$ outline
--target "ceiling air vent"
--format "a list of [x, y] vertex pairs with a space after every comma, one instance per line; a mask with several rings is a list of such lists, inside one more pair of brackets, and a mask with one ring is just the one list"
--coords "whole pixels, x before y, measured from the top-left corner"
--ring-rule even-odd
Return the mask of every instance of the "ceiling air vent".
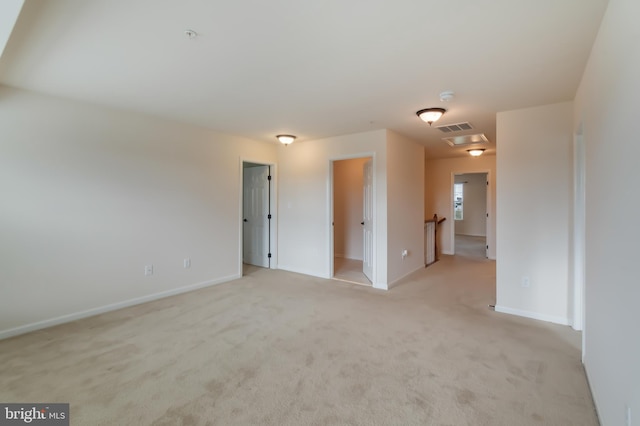
[[461, 131], [474, 129], [473, 128], [471, 124], [467, 122], [462, 122], [464, 123], [460, 123], [438, 126], [435, 127], [443, 133], [447, 133]]
[[485, 135], [482, 133], [476, 134], [456, 136], [444, 138], [441, 139], [448, 144], [453, 147], [466, 145], [487, 143], [489, 142]]

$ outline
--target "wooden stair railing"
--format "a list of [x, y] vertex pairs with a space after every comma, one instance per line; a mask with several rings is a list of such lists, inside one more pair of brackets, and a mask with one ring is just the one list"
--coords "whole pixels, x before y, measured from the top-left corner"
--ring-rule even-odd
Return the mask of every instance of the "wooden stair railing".
[[432, 219], [425, 220], [425, 267], [430, 265], [434, 263], [438, 260], [438, 256], [437, 229], [439, 224], [446, 220], [446, 218], [439, 218], [435, 213]]

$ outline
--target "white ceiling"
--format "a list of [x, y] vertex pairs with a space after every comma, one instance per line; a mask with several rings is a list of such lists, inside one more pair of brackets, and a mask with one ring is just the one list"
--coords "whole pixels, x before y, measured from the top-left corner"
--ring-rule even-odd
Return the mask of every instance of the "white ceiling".
[[[312, 2], [301, 0], [27, 0], [0, 61], [0, 80], [2, 84], [198, 124], [223, 132], [276, 143], [274, 136], [279, 133], [297, 134], [299, 141], [385, 128], [394, 130], [426, 145], [429, 156], [444, 157], [464, 155], [464, 148], [452, 148], [440, 140], [445, 135], [416, 118], [415, 111], [432, 106], [449, 109], [437, 125], [467, 121], [491, 140], [489, 153], [495, 151], [495, 112], [559, 102], [573, 99], [605, 9], [607, 0], [329, 0]], [[447, 103], [440, 103], [439, 92], [453, 89], [456, 98]], [[197, 30], [199, 37], [190, 40], [183, 32], [187, 29]]]

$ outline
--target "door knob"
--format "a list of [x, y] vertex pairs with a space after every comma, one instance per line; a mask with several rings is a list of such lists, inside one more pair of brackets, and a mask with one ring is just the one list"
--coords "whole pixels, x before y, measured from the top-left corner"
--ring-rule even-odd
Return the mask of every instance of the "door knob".
[[245, 222], [249, 222], [248, 221], [246, 218], [242, 220]]
[[361, 225], [364, 225], [366, 223], [363, 221], [362, 220]]

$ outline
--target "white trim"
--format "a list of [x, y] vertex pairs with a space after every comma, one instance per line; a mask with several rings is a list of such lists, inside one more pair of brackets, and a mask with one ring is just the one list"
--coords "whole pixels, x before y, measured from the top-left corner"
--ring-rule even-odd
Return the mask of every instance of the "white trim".
[[570, 325], [570, 322], [568, 318], [549, 315], [528, 311], [510, 308], [502, 306], [496, 305], [494, 310], [497, 312], [519, 316], [563, 325]]
[[285, 265], [278, 265], [278, 269], [281, 270], [294, 273], [315, 277], [327, 279], [331, 279], [333, 277], [331, 277], [326, 274], [323, 275], [318, 273], [314, 271], [292, 267]]
[[389, 288], [388, 284], [384, 283], [377, 282], [372, 284], [372, 287], [379, 290], [389, 290]]
[[66, 323], [85, 318], [109, 312], [165, 298], [219, 284], [241, 278], [241, 275], [234, 274], [230, 276], [198, 283], [158, 293], [148, 295], [82, 311], [61, 316], [13, 328], [6, 330], [0, 331], [0, 340]]
[[572, 327], [578, 331], [582, 331], [584, 322], [585, 267], [586, 263], [585, 246], [586, 223], [585, 216], [586, 203], [585, 168], [585, 148], [582, 135], [576, 134], [574, 138], [574, 186], [573, 223], [573, 298], [573, 310]]
[[395, 286], [399, 284], [402, 280], [408, 277], [413, 274], [417, 273], [417, 272], [422, 270], [426, 267], [424, 265], [420, 265], [415, 269], [396, 279], [388, 284], [388, 289], [390, 289]]
[[327, 232], [329, 248], [328, 264], [327, 267], [328, 269], [327, 274], [330, 280], [335, 274], [335, 264], [334, 260], [335, 256], [335, 247], [334, 230], [335, 226], [334, 213], [334, 161], [329, 158], [329, 166], [327, 194], [328, 200], [327, 206], [328, 228]]

